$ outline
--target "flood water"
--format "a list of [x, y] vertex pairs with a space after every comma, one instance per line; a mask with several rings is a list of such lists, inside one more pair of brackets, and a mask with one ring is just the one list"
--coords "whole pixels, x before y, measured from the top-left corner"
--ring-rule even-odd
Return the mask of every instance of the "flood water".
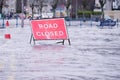
[[72, 26], [68, 27], [68, 32], [71, 43], [71, 45], [69, 45], [67, 40], [65, 41], [65, 45], [57, 44], [56, 45], [57, 40], [53, 41], [54, 40], [48, 40], [36, 41], [36, 45], [32, 44], [29, 43], [31, 34], [31, 30], [29, 26], [22, 28], [10, 28], [9, 31], [10, 35], [11, 34], [12, 38], [8, 40], [4, 39], [4, 35], [5, 31], [4, 29], [0, 30], [0, 80], [120, 80], [120, 28], [107, 29], [100, 29], [96, 27], [95, 26], [91, 28], [92, 27], [83, 26], [82, 28], [78, 26]]

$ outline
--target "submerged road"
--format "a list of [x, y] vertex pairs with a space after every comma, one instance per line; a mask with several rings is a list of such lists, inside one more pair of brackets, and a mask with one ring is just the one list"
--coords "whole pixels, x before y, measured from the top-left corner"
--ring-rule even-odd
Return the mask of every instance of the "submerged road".
[[28, 25], [23, 28], [17, 27], [19, 28], [9, 28], [7, 32], [11, 34], [11, 39], [5, 39], [4, 36], [5, 32], [6, 34], [6, 29], [0, 29], [0, 80], [120, 80], [120, 28], [108, 29], [98, 29], [96, 26], [92, 27], [84, 26], [86, 27], [72, 26], [68, 27], [68, 31], [69, 37], [71, 41], [72, 46], [69, 46], [67, 41], [65, 41], [65, 45], [57, 44], [55, 43], [59, 41], [60, 40], [45, 40], [37, 41], [35, 46], [32, 42], [32, 44], [29, 43], [31, 34], [31, 29], [29, 25]]

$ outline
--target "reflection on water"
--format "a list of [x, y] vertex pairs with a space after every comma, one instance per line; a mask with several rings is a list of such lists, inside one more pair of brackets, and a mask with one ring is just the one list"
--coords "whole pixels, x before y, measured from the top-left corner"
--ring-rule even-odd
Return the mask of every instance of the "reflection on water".
[[58, 51], [63, 49], [64, 48], [66, 47], [62, 45], [57, 45], [47, 44], [43, 44], [41, 45], [35, 45], [34, 44], [33, 49], [38, 50], [58, 50]]

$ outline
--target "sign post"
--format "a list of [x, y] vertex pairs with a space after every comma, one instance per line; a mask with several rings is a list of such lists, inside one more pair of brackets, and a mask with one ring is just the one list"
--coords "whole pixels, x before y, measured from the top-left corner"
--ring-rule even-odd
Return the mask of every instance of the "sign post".
[[31, 22], [32, 32], [30, 42], [31, 44], [33, 38], [33, 40], [35, 45], [35, 41], [40, 40], [64, 40], [62, 41], [57, 43], [62, 43], [64, 46], [64, 41], [67, 40], [68, 40], [69, 44], [70, 45], [71, 45], [70, 40], [68, 36], [66, 27], [65, 23], [64, 18], [58, 18], [54, 19], [48, 19], [36, 20], [32, 20]]

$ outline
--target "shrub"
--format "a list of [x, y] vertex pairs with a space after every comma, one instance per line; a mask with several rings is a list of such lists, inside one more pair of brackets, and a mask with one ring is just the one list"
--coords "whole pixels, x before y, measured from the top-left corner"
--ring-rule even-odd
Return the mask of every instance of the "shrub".
[[100, 11], [96, 11], [92, 12], [92, 15], [102, 15], [102, 12]]
[[90, 17], [92, 13], [92, 11], [78, 11], [78, 15], [79, 17], [83, 17], [83, 16], [87, 18], [91, 18]]
[[78, 15], [79, 17], [83, 17], [84, 14], [84, 17], [89, 18], [92, 16], [90, 15], [101, 15], [103, 13], [100, 11], [78, 11]]

